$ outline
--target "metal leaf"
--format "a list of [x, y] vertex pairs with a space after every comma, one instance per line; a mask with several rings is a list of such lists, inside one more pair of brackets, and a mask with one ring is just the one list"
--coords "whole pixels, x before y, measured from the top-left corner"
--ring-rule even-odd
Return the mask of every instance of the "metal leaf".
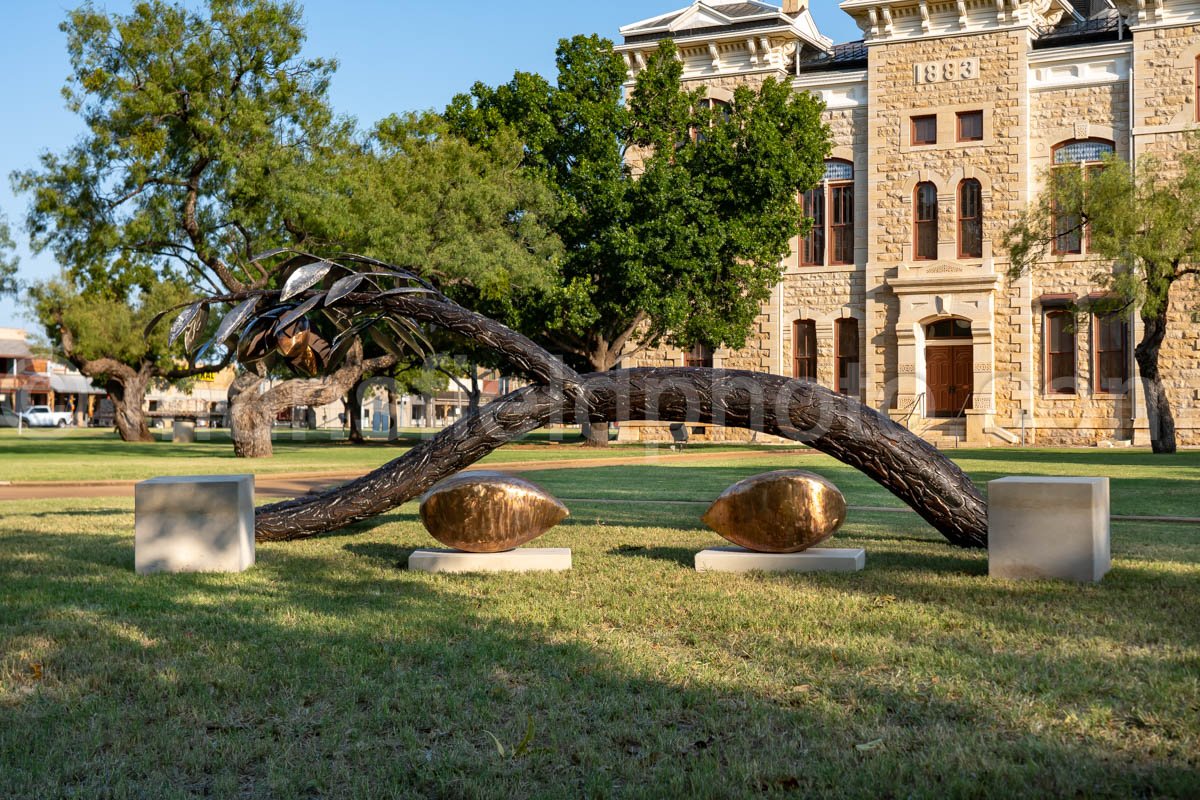
[[431, 352], [435, 349], [432, 344], [425, 334], [422, 328], [407, 317], [399, 316], [394, 316], [389, 319], [389, 324], [394, 325], [399, 325], [409, 331], [412, 335], [416, 337], [423, 347], [417, 347], [418, 350], [424, 349], [427, 352]]
[[400, 346], [391, 338], [383, 333], [376, 327], [372, 327], [369, 331], [370, 337], [383, 349], [391, 355], [399, 359], [403, 359], [406, 355], [404, 349]]
[[200, 301], [190, 305], [176, 318], [171, 327], [168, 334], [168, 345], [173, 346], [200, 314], [205, 307], [204, 302]]
[[408, 286], [395, 288], [384, 291], [379, 294], [380, 297], [395, 295], [410, 294], [435, 294], [434, 290], [423, 286]]
[[155, 314], [147, 324], [144, 329], [144, 335], [149, 337], [163, 318], [172, 313], [189, 306], [192, 304], [186, 302], [178, 304], [172, 306]]
[[357, 341], [357, 336], [347, 336], [343, 338], [339, 336], [335, 338], [326, 362], [330, 368], [337, 368], [346, 357]]
[[339, 333], [334, 339], [332, 345], [335, 350], [339, 349], [343, 341], [356, 338], [362, 331], [368, 329], [380, 320], [380, 317], [372, 317], [358, 323]]
[[300, 267], [293, 272], [286, 282], [280, 297], [281, 303], [303, 292], [323, 279], [335, 265], [331, 262], [323, 260], [318, 262]]
[[286, 313], [281, 317], [275, 327], [276, 332], [286, 327], [292, 323], [303, 317], [311, 311], [324, 299], [324, 295], [319, 294], [310, 298]]
[[260, 262], [266, 259], [285, 253], [295, 252], [289, 248], [283, 247], [285, 248], [275, 248], [255, 255], [251, 257], [251, 262]]
[[261, 295], [256, 295], [235, 306], [222, 320], [210, 344], [217, 344], [225, 341], [246, 322], [256, 309], [261, 300]]
[[186, 351], [193, 352], [196, 344], [208, 321], [209, 315], [209, 308], [206, 303], [195, 316], [185, 329], [183, 333], [184, 346]]
[[364, 274], [356, 273], [340, 279], [333, 284], [325, 298], [325, 306], [329, 307], [359, 287], [366, 278]]

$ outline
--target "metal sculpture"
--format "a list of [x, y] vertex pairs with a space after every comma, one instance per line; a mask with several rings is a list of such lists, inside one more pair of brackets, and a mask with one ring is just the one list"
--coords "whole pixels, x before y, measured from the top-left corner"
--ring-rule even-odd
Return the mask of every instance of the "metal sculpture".
[[280, 292], [252, 292], [211, 297], [187, 307], [172, 326], [172, 338], [196, 339], [196, 320], [214, 304], [233, 304], [212, 341], [197, 348], [199, 355], [221, 346], [234, 347], [243, 366], [260, 371], [275, 363], [297, 369], [333, 370], [364, 335], [390, 351], [431, 349], [420, 325], [435, 325], [492, 350], [534, 383], [482, 408], [365, 477], [323, 493], [260, 507], [255, 520], [259, 540], [292, 540], [338, 529], [401, 505], [514, 439], [556, 421], [603, 423], [635, 420], [713, 424], [744, 428], [801, 442], [865, 473], [910, 506], [956, 546], [985, 548], [987, 540], [986, 502], [976, 487], [953, 462], [911, 432], [861, 403], [811, 382], [762, 373], [694, 368], [637, 369], [580, 375], [531, 340], [446, 298], [414, 272], [356, 255], [328, 259], [280, 251], [262, 257], [288, 256], [289, 277]]
[[561, 502], [530, 481], [496, 472], [471, 472], [459, 474], [439, 484], [422, 498], [420, 512], [422, 522], [433, 537], [446, 546], [469, 553], [497, 553], [513, 549], [536, 539], [567, 518], [570, 512]]
[[847, 506], [844, 496], [831, 482], [813, 473], [799, 470], [782, 470], [754, 476], [733, 485], [716, 500], [702, 518], [704, 523], [732, 543], [756, 552], [785, 554], [802, 552], [832, 537], [846, 519]]

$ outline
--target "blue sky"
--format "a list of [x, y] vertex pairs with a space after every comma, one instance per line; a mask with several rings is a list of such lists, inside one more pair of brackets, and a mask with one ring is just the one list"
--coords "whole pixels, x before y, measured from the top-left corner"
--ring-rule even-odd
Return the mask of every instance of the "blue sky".
[[[568, 35], [595, 32], [616, 38], [620, 26], [685, 6], [686, 0], [512, 0], [508, 2], [430, 2], [426, 0], [310, 0], [304, 4], [310, 54], [336, 57], [341, 63], [331, 91], [334, 108], [367, 124], [396, 111], [442, 107], [453, 95], [480, 80], [490, 84], [506, 81], [517, 69], [553, 75], [555, 42]], [[12, 171], [32, 167], [41, 151], [65, 149], [81, 132], [81, 125], [63, 106], [60, 91], [69, 69], [62, 35], [57, 26], [75, 4], [41, 0], [0, 0], [0, 75], [6, 76], [0, 87], [0, 174], [0, 207], [16, 229], [25, 212], [26, 199], [13, 197], [7, 177]], [[836, 0], [813, 0], [813, 13], [824, 34], [840, 42], [861, 37], [851, 20], [838, 9]], [[50, 256], [32, 257], [22, 243], [22, 279], [32, 280], [53, 275], [58, 268]], [[0, 326], [33, 327], [13, 301], [0, 301]], [[127, 0], [97, 0], [96, 6], [121, 14], [133, 4]], [[24, 232], [13, 230], [20, 241]]]

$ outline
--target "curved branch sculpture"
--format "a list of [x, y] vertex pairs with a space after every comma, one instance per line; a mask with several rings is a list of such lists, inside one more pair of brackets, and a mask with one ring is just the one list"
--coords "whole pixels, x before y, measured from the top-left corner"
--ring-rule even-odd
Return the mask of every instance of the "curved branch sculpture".
[[[213, 297], [185, 309], [179, 320], [196, 315], [197, 305], [239, 303], [220, 327], [218, 338], [243, 331], [237, 347], [240, 359], [254, 366], [275, 355], [334, 367], [343, 341], [383, 324], [411, 347], [421, 347], [418, 322], [436, 325], [493, 350], [536, 384], [501, 398], [368, 475], [326, 492], [259, 508], [255, 519], [259, 540], [293, 540], [331, 531], [378, 515], [400, 505], [522, 435], [555, 422], [657, 421], [712, 424], [748, 429], [805, 443], [868, 475], [914, 509], [953, 544], [964, 547], [987, 547], [987, 507], [976, 486], [953, 462], [911, 432], [863, 404], [811, 382], [761, 373], [693, 368], [641, 369], [579, 375], [526, 337], [446, 299], [412, 272], [353, 255], [331, 261], [301, 256], [283, 291]], [[330, 347], [303, 319], [320, 308], [341, 331]], [[336, 270], [350, 273], [324, 289], [312, 290]], [[171, 331], [178, 337], [188, 328], [177, 320]], [[359, 292], [365, 282], [374, 292]], [[253, 313], [266, 300], [266, 310]]]

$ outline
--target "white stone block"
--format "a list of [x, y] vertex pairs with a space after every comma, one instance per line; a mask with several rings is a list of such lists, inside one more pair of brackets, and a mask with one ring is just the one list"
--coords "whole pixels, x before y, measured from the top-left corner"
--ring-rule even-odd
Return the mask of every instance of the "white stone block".
[[195, 430], [196, 424], [193, 420], [185, 420], [177, 419], [173, 421], [173, 443], [194, 443], [196, 440]]
[[408, 558], [408, 570], [432, 573], [494, 573], [559, 572], [572, 570], [572, 551], [568, 548], [519, 548], [505, 552], [485, 554], [471, 553], [454, 550], [417, 550]]
[[695, 555], [695, 569], [701, 572], [717, 572], [742, 573], [758, 571], [767, 572], [856, 572], [865, 569], [866, 555], [864, 549], [816, 548], [798, 553], [786, 554], [763, 553], [751, 551], [740, 547], [731, 546], [705, 550]]
[[1080, 582], [1099, 582], [1111, 568], [1110, 533], [1110, 490], [1108, 478], [1011, 477], [990, 482], [988, 486], [989, 518], [989, 576], [1010, 579], [1062, 579]]
[[139, 482], [135, 488], [135, 566], [138, 574], [200, 572], [241, 572], [254, 565], [255, 559], [254, 521], [254, 475], [234, 475], [229, 476], [165, 477]]

